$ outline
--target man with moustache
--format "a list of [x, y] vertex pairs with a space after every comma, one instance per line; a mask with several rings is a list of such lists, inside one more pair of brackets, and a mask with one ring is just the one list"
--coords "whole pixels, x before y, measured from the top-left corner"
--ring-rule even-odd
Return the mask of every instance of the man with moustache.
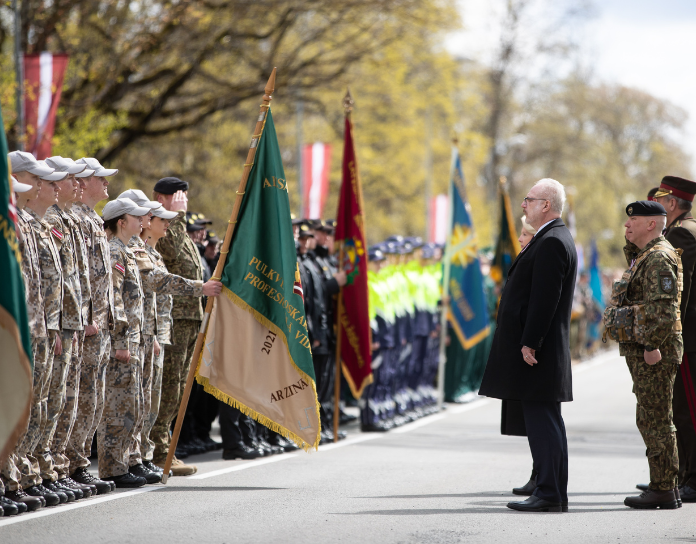
[[539, 472], [533, 494], [525, 501], [507, 503], [509, 508], [525, 512], [567, 512], [568, 459], [566, 434], [561, 411], [561, 402], [572, 401], [572, 383], [569, 338], [570, 319], [577, 269], [577, 254], [572, 236], [561, 219], [565, 198], [564, 188], [558, 181], [547, 178], [539, 181], [528, 192], [522, 203], [526, 220], [537, 232], [512, 265], [500, 301], [495, 334], [479, 394], [496, 398], [521, 401], [534, 466]]

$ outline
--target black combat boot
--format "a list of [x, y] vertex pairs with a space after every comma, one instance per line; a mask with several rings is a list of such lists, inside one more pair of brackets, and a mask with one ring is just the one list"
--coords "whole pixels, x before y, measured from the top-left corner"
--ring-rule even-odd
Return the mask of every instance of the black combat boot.
[[678, 504], [673, 490], [662, 491], [649, 489], [640, 495], [628, 497], [624, 500], [624, 504], [629, 507], [639, 509], [678, 509]]

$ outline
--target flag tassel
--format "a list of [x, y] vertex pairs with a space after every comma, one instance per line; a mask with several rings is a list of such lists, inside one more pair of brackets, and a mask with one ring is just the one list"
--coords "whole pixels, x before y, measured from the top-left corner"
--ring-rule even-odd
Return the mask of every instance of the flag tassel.
[[[228, 255], [231, 242], [245, 190], [254, 159], [259, 140], [262, 134], [275, 85], [276, 73], [276, 68], [274, 68], [265, 87], [262, 102], [246, 160], [236, 196], [232, 212], [225, 235], [221, 255]], [[181, 430], [186, 410], [202, 351], [204, 339], [208, 323], [206, 318], [199, 333], [181, 402], [170, 444], [163, 472], [162, 483], [166, 484]], [[220, 258], [211, 279], [219, 281], [227, 258]], [[205, 310], [206, 314], [212, 313], [214, 297], [209, 297]]]

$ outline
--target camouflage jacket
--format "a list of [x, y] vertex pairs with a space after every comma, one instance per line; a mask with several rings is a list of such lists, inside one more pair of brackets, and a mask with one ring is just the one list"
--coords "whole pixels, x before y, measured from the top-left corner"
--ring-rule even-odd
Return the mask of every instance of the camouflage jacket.
[[109, 241], [103, 227], [103, 221], [94, 210], [82, 203], [73, 205], [73, 209], [80, 220], [80, 225], [87, 252], [91, 298], [91, 320], [86, 324], [92, 324], [97, 326], [99, 330], [107, 330], [110, 326], [114, 306], [111, 262]]
[[55, 242], [55, 237], [51, 232], [51, 226], [29, 208], [24, 208], [31, 219], [31, 226], [34, 231], [38, 251], [41, 281], [41, 290], [43, 295], [44, 311], [46, 322], [46, 326], [48, 330], [58, 331], [62, 329], [62, 314], [63, 284], [62, 269], [59, 252]]
[[118, 237], [114, 236], [110, 241], [110, 248], [114, 302], [114, 326], [111, 332], [112, 342], [112, 350], [129, 350], [129, 344], [140, 343], [143, 320], [143, 292], [138, 269], [135, 258], [132, 252]]
[[[162, 345], [168, 345], [172, 343], [171, 337], [172, 327], [172, 319], [171, 315], [172, 309], [172, 295], [158, 292], [156, 295], [156, 311], [157, 333], [158, 342]], [[161, 255], [150, 245], [145, 246], [152, 259], [155, 266], [163, 271], [167, 270]]]
[[51, 231], [60, 254], [63, 278], [62, 328], [72, 330], [83, 330], [81, 285], [80, 278], [80, 272], [77, 260], [77, 252], [72, 219], [55, 203], [47, 211], [44, 217], [45, 221], [51, 226]]
[[[201, 281], [203, 277], [200, 255], [196, 246], [186, 233], [185, 213], [180, 212], [178, 216], [172, 220], [165, 236], [158, 241], [156, 248], [161, 255], [167, 269], [171, 274], [175, 274], [187, 279]], [[172, 319], [186, 319], [203, 320], [203, 311], [200, 299], [194, 297], [173, 295]]]
[[84, 233], [81, 226], [82, 221], [76, 212], [73, 205], [72, 209], [66, 210], [66, 213], [72, 221], [73, 227], [73, 238], [75, 242], [76, 255], [79, 272], [80, 284], [82, 299], [82, 310], [83, 326], [92, 323], [93, 319], [92, 311], [93, 312], [89, 263], [88, 255]]
[[[675, 250], [664, 237], [660, 236], [650, 242], [636, 254], [630, 247], [624, 249], [631, 266], [645, 253], [655, 247], [656, 251], [652, 251], [641, 263], [628, 283], [625, 300], [622, 305], [644, 305], [645, 323], [644, 336], [646, 340], [644, 345], [633, 342], [620, 342], [620, 351], [622, 355], [643, 355], [644, 348], [649, 351], [657, 348], [670, 351], [681, 350], [682, 341], [681, 332], [675, 330], [675, 325], [679, 323], [680, 290], [680, 260]], [[627, 271], [631, 273], [631, 267]]]
[[41, 272], [36, 235], [31, 225], [32, 217], [27, 211], [19, 209], [17, 213], [17, 224], [19, 247], [22, 258], [21, 266], [24, 278], [28, 320], [30, 329], [30, 333], [33, 338], [47, 337], [47, 335], [43, 296], [41, 286]]
[[144, 311], [143, 334], [156, 336], [158, 329], [157, 319], [156, 296], [160, 293], [169, 295], [202, 297], [202, 281], [189, 280], [168, 272], [165, 266], [157, 267], [152, 255], [147, 249], [147, 244], [139, 237], [133, 237], [128, 245], [134, 253], [140, 272], [143, 289], [145, 294], [144, 303]]

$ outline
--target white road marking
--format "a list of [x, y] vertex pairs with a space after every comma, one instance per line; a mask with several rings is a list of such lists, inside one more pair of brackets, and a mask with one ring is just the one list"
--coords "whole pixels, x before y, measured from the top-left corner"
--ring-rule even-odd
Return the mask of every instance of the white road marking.
[[232, 472], [239, 471], [258, 466], [277, 462], [292, 458], [297, 456], [297, 454], [283, 454], [283, 455], [252, 461], [238, 465], [191, 476], [186, 479], [191, 480], [200, 480]]

